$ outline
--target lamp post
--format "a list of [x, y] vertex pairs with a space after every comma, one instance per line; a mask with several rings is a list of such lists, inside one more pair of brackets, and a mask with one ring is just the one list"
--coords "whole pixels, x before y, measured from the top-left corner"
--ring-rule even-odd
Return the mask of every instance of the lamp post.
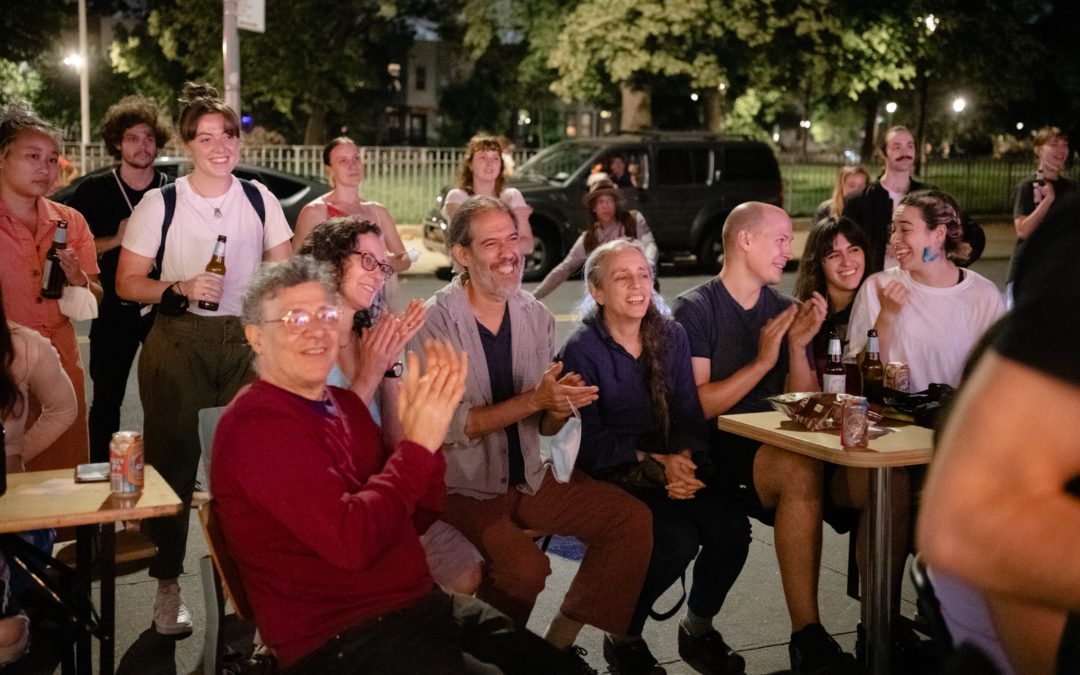
[[79, 50], [77, 54], [71, 54], [64, 59], [63, 63], [76, 69], [80, 77], [80, 107], [81, 127], [80, 150], [80, 173], [86, 173], [87, 167], [86, 148], [90, 141], [89, 83], [87, 46], [86, 0], [79, 0], [78, 5], [79, 33]]

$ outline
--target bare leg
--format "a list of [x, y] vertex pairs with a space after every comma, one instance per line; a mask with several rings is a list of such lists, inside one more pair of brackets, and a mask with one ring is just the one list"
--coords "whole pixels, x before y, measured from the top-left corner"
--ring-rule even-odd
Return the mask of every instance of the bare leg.
[[766, 509], [775, 510], [774, 536], [782, 583], [793, 632], [798, 631], [810, 624], [819, 622], [818, 587], [822, 541], [822, 465], [819, 461], [764, 444], [754, 458], [754, 482], [759, 498]]

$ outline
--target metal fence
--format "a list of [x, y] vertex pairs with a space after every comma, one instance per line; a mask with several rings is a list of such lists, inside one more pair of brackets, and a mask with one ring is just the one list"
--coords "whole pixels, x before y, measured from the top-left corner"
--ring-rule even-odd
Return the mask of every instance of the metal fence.
[[[443, 186], [454, 184], [464, 153], [463, 148], [413, 147], [369, 147], [360, 148], [366, 175], [361, 188], [363, 197], [384, 203], [399, 223], [420, 223], [435, 203], [435, 197]], [[1033, 171], [1033, 162], [985, 159], [932, 160], [924, 169], [921, 179], [952, 194], [964, 209], [973, 213], [1011, 213], [1014, 186]], [[786, 161], [780, 165], [785, 189], [785, 207], [792, 216], [811, 216], [819, 204], [830, 196], [838, 164], [790, 163]], [[241, 146], [241, 162], [275, 169], [303, 176], [325, 180], [322, 158], [322, 146], [287, 145]], [[92, 143], [84, 147], [77, 143], [66, 143], [62, 152], [72, 163], [88, 172], [114, 162], [101, 143]], [[538, 151], [527, 149], [514, 151], [515, 164], [519, 166]], [[179, 148], [169, 146], [163, 154], [178, 154]], [[1074, 178], [1080, 172], [1074, 168], [1068, 173]], [[876, 175], [881, 168], [870, 167], [871, 174]]]

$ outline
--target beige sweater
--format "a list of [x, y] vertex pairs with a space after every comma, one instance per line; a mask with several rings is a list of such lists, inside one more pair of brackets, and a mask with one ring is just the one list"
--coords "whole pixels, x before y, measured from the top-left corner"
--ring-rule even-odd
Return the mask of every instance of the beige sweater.
[[[76, 417], [77, 403], [73, 386], [61, 366], [59, 355], [49, 341], [34, 330], [9, 322], [14, 354], [11, 370], [21, 395], [13, 410], [3, 417], [8, 472], [22, 471], [24, 464], [43, 451], [69, 427]], [[31, 397], [40, 404], [41, 411], [37, 418], [27, 427]]]

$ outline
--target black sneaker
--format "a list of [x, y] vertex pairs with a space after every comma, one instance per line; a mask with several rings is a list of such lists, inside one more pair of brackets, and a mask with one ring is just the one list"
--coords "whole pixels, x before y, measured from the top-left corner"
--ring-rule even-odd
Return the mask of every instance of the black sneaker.
[[587, 650], [576, 645], [571, 645], [563, 651], [570, 657], [569, 661], [573, 661], [577, 668], [576, 672], [582, 675], [598, 675], [598, 671], [590, 666], [584, 658], [588, 654]]
[[731, 649], [726, 643], [719, 632], [714, 629], [694, 637], [680, 624], [678, 628], [678, 649], [680, 657], [699, 672], [715, 675], [741, 675], [745, 670], [745, 661], [743, 657]]
[[616, 645], [609, 635], [605, 635], [603, 641], [603, 649], [605, 660], [616, 671], [625, 675], [666, 675], [666, 670], [658, 665], [656, 658], [652, 655], [643, 639], [639, 637], [630, 640], [621, 644]]
[[852, 674], [861, 672], [852, 656], [842, 651], [839, 645], [819, 623], [813, 623], [792, 634], [789, 646], [789, 653], [792, 672], [805, 675]]

